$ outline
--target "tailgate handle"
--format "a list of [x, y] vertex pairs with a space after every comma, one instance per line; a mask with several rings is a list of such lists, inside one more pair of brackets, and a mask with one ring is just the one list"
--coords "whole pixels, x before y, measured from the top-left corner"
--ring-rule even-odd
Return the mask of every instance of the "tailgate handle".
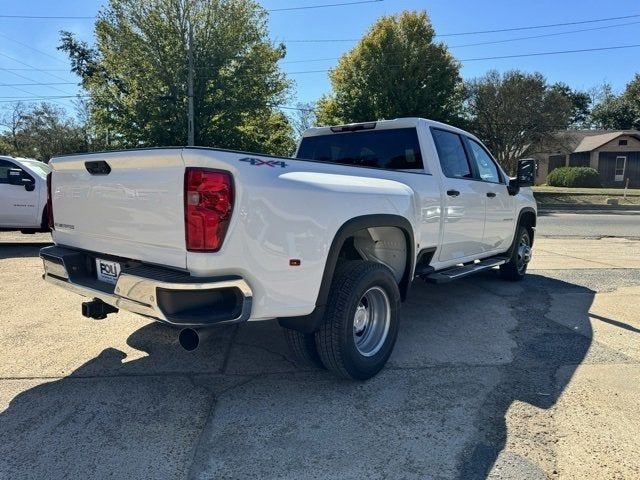
[[111, 168], [106, 161], [88, 161], [84, 163], [88, 172], [93, 175], [107, 175], [111, 172]]

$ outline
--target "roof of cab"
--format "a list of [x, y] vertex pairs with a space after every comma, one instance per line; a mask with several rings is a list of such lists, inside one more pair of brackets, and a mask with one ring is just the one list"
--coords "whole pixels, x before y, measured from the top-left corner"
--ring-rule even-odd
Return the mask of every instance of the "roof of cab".
[[[389, 129], [406, 128], [417, 128], [420, 123], [423, 123], [427, 126], [431, 126], [449, 129], [455, 131], [469, 135], [470, 134], [456, 127], [436, 121], [418, 117], [408, 117], [389, 120], [384, 120], [365, 122], [359, 122], [345, 125], [316, 127], [308, 129], [303, 133], [302, 138], [306, 137], [326, 135], [341, 133], [333, 130], [337, 127], [345, 127], [362, 126], [374, 124], [376, 126], [357, 130], [360, 131]], [[355, 130], [344, 130], [352, 132]]]

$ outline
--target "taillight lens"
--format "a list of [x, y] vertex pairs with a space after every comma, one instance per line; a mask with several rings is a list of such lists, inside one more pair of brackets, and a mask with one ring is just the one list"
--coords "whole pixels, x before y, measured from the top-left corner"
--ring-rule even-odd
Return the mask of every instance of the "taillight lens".
[[233, 208], [233, 186], [231, 173], [227, 172], [195, 168], [187, 168], [185, 175], [185, 216], [186, 246], [188, 251], [203, 251], [214, 252], [220, 249], [224, 240], [229, 224]]
[[47, 219], [49, 228], [52, 230], [54, 229], [54, 219], [53, 215], [52, 196], [52, 174], [51, 172], [47, 174]]

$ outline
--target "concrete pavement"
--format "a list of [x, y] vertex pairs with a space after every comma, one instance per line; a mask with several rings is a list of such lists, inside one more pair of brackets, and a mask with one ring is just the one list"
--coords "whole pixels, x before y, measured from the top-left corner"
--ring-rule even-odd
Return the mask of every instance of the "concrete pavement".
[[586, 240], [538, 238], [529, 276], [523, 283], [504, 282], [491, 272], [449, 285], [429, 285], [417, 281], [403, 310], [400, 336], [388, 367], [377, 377], [365, 383], [340, 381], [323, 371], [303, 369], [292, 360], [274, 321], [219, 329], [204, 347], [191, 355], [178, 349], [175, 330], [124, 312], [99, 322], [80, 317], [80, 298], [42, 283], [37, 247], [0, 245], [0, 478], [347, 478], [640, 478], [639, 398], [640, 268], [637, 263], [640, 242], [617, 239]]

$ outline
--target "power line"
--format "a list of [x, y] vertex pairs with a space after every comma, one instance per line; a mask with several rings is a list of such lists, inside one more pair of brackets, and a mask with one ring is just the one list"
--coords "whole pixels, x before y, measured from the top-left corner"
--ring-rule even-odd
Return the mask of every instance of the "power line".
[[63, 60], [42, 50], [38, 49], [27, 44], [19, 41], [9, 36], [0, 33], [0, 37], [4, 38], [10, 41], [43, 55], [55, 60], [55, 61], [66, 64], [66, 61]]
[[640, 17], [640, 14], [635, 14], [631, 15], [587, 20], [540, 25], [515, 27], [509, 28], [485, 30], [476, 31], [460, 32], [453, 33], [437, 34], [436, 37], [443, 37], [460, 36], [481, 34], [505, 32], [537, 29], [584, 24], [627, 19]]
[[279, 63], [285, 64], [304, 63], [327, 61], [339, 60], [341, 58], [339, 57], [331, 57], [329, 58], [323, 58], [315, 59], [303, 60], [283, 61]]
[[37, 67], [29, 68], [8, 68], [0, 67], [0, 71], [10, 71], [8, 72], [17, 71], [29, 71], [50, 72], [69, 72], [69, 69], [55, 69], [35, 68]]
[[[569, 50], [546, 52], [538, 52], [521, 54], [497, 56], [484, 57], [461, 59], [458, 61], [465, 62], [514, 58], [553, 55], [589, 52], [634, 48], [640, 47], [640, 44], [631, 44], [633, 45], [628, 45], [604, 47], [584, 49]], [[304, 71], [284, 72], [288, 75], [302, 74], [323, 73], [329, 72], [329, 69], [322, 69], [320, 70], [308, 70]], [[397, 68], [403, 66], [398, 64], [383, 65], [390, 68]], [[335, 59], [319, 59], [307, 60], [310, 61], [333, 60]]]
[[77, 85], [77, 82], [53, 82], [51, 83], [16, 83], [12, 84], [0, 83], [0, 86], [8, 87], [23, 86], [42, 86], [63, 85]]
[[[320, 4], [295, 7], [288, 7], [271, 9], [267, 9], [268, 12], [278, 12], [313, 9], [329, 8], [382, 2], [385, 0], [358, 0], [360, 1], [343, 2], [328, 4]], [[39, 15], [18, 15], [0, 14], [0, 18], [15, 19], [40, 20], [94, 20], [96, 16], [61, 16]]]
[[359, 41], [359, 38], [349, 38], [347, 39], [309, 39], [287, 40], [283, 40], [282, 43], [327, 43], [348, 42]]
[[[517, 31], [538, 29], [565, 26], [595, 23], [616, 20], [620, 20], [640, 17], [640, 13], [626, 16], [604, 18], [570, 22], [551, 24], [527, 26], [499, 29], [450, 33], [436, 34], [435, 37], [448, 37], [495, 33]], [[325, 43], [348, 42], [357, 41], [361, 39], [349, 38], [335, 38], [333, 39], [306, 39], [284, 40], [283, 43]], [[600, 28], [608, 28], [622, 25], [614, 25]], [[519, 40], [514, 39], [508, 41]], [[482, 45], [482, 42], [477, 45]]]
[[500, 59], [517, 58], [539, 56], [552, 55], [576, 53], [600, 51], [622, 49], [635, 48], [640, 47], [640, 44], [631, 44], [633, 45], [628, 45], [605, 47], [559, 51], [547, 52], [541, 52], [522, 54], [498, 56], [472, 58], [459, 60], [462, 62], [476, 61]]
[[267, 11], [272, 12], [292, 11], [297, 10], [304, 10], [311, 9], [326, 8], [342, 6], [346, 6], [371, 3], [379, 3], [385, 0], [361, 0], [359, 1], [345, 2], [330, 4], [325, 4], [305, 6], [280, 8], [267, 10]]
[[[31, 68], [35, 69], [35, 70], [43, 72], [52, 77], [66, 82], [68, 79], [52, 73], [44, 71], [20, 60], [0, 52], [0, 56], [4, 57], [25, 66]], [[12, 73], [16, 76], [18, 74]], [[66, 92], [61, 92], [64, 93], [68, 93]], [[30, 80], [32, 79], [27, 79]]]
[[0, 96], [0, 99], [10, 99], [13, 101], [23, 101], [49, 99], [77, 98], [78, 97], [86, 97], [89, 95], [67, 95], [45, 96], [36, 96], [38, 95], [30, 97], [16, 97]]
[[566, 31], [545, 34], [512, 38], [500, 40], [480, 42], [458, 45], [448, 45], [449, 48], [459, 48], [477, 46], [496, 44], [507, 43], [524, 40], [551, 37], [576, 33], [600, 30], [632, 25], [636, 25], [640, 23], [640, 21], [631, 22], [583, 29], [578, 29]]
[[95, 16], [56, 16], [34, 15], [12, 15], [0, 14], [0, 18], [19, 19], [33, 19], [56, 20], [84, 20], [95, 19]]

